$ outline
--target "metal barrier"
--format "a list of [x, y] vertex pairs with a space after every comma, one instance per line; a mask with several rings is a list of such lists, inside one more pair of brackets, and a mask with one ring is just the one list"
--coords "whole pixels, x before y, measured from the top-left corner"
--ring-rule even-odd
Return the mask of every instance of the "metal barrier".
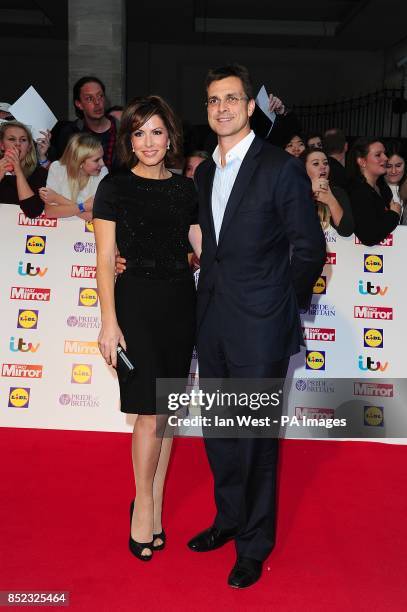
[[295, 105], [291, 108], [298, 118], [305, 133], [318, 132], [323, 132], [327, 129], [334, 127], [342, 129], [349, 139], [359, 136], [375, 136], [400, 138], [407, 137], [407, 101], [404, 97], [404, 89], [385, 89], [357, 97], [340, 100], [328, 103], [312, 105]]

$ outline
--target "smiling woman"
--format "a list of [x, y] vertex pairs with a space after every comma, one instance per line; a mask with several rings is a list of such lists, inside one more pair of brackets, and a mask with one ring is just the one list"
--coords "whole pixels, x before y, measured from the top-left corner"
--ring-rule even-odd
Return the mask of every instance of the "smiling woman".
[[39, 189], [46, 184], [47, 171], [37, 164], [37, 155], [33, 139], [30, 130], [22, 123], [15, 121], [2, 123], [0, 130], [0, 203], [19, 204], [24, 213], [29, 217], [33, 218], [38, 216], [43, 212], [44, 206], [39, 195]]
[[386, 238], [388, 234], [394, 230], [400, 222], [401, 205], [394, 201], [392, 192], [384, 179], [387, 169], [388, 160], [383, 143], [374, 139], [361, 138], [354, 143], [347, 157], [347, 170], [349, 178], [349, 185], [348, 192], [350, 197], [355, 223], [355, 234], [364, 245], [372, 246], [379, 243]]
[[[199, 227], [197, 223], [197, 196], [192, 180], [171, 173], [167, 168], [179, 154], [182, 141], [180, 128], [173, 112], [164, 100], [157, 96], [133, 99], [123, 112], [119, 136], [119, 155], [128, 171], [106, 177], [99, 186], [93, 207], [95, 236], [97, 248], [97, 279], [103, 324], [99, 337], [100, 350], [107, 363], [116, 366], [118, 344], [122, 345], [137, 370], [132, 377], [125, 377], [118, 368], [122, 412], [137, 414], [132, 441], [132, 453], [137, 496], [131, 507], [130, 551], [142, 561], [151, 560], [154, 551], [161, 550], [165, 544], [165, 534], [162, 529], [161, 516], [164, 482], [171, 449], [171, 438], [162, 438], [167, 416], [156, 414], [156, 378], [187, 379], [194, 343], [195, 319], [195, 287], [188, 261], [189, 241], [196, 249], [196, 255], [200, 255]], [[116, 243], [122, 256], [126, 258], [126, 269], [114, 283]]]

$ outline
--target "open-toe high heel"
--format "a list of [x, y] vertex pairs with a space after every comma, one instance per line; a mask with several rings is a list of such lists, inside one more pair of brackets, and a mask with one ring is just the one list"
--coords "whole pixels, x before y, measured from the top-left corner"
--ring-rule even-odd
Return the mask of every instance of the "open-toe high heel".
[[[134, 510], [134, 499], [130, 505], [130, 528], [129, 545], [129, 549], [133, 555], [137, 557], [140, 561], [150, 561], [153, 556], [153, 540], [147, 543], [138, 542], [132, 538], [131, 533], [131, 528], [132, 518]], [[146, 549], [150, 550], [152, 554], [142, 554]]]
[[[166, 542], [166, 535], [164, 530], [162, 530], [162, 532], [157, 534], [153, 534], [153, 548], [152, 546], [153, 551], [159, 551], [164, 549]], [[163, 543], [155, 545], [154, 543], [156, 539], [160, 539]]]

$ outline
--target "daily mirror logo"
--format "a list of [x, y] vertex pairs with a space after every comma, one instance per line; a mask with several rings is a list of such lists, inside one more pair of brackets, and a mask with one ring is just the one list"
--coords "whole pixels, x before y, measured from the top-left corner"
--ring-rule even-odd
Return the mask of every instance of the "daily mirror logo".
[[96, 355], [100, 355], [99, 347], [97, 342], [86, 341], [72, 340], [65, 340], [64, 347], [64, 353], [73, 354]]
[[38, 379], [42, 378], [43, 365], [25, 364], [17, 364], [3, 363], [2, 366], [1, 375], [4, 377], [18, 377], [25, 378]]
[[390, 307], [381, 307], [371, 306], [359, 305], [354, 307], [354, 318], [368, 319], [385, 320], [393, 320], [393, 309]]
[[41, 301], [46, 302], [50, 301], [50, 289], [46, 288], [19, 287], [18, 287], [11, 287], [10, 295], [10, 299], [22, 300], [27, 301]]
[[57, 227], [58, 220], [53, 218], [47, 218], [44, 213], [37, 218], [33, 218], [26, 217], [24, 213], [19, 213], [18, 221], [18, 225], [22, 226], [35, 227], [40, 227], [53, 228]]

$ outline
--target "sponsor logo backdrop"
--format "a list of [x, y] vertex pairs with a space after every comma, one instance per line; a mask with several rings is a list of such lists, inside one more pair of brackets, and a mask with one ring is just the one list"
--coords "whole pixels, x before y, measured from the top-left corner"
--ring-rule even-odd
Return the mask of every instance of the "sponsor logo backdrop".
[[[0, 282], [2, 297], [2, 316], [0, 320], [0, 422], [1, 426], [114, 431], [131, 431], [133, 418], [120, 413], [118, 386], [114, 371], [106, 366], [97, 348], [97, 340], [100, 318], [95, 276], [95, 248], [92, 227], [77, 219], [61, 220], [27, 219], [17, 206], [0, 204], [3, 232]], [[309, 310], [302, 317], [306, 347], [290, 361], [289, 376], [299, 379], [286, 390], [287, 410], [289, 414], [331, 414], [335, 407], [335, 379], [346, 379], [349, 384], [349, 399], [360, 398], [361, 423], [370, 429], [385, 426], [390, 410], [388, 402], [402, 403], [402, 398], [385, 379], [407, 378], [407, 321], [405, 315], [407, 289], [404, 279], [404, 263], [407, 259], [407, 228], [400, 227], [381, 245], [368, 248], [353, 238], [340, 238], [333, 229], [326, 232], [328, 254], [324, 269], [316, 285]], [[197, 365], [195, 355], [191, 364], [190, 385], [198, 383]]]

